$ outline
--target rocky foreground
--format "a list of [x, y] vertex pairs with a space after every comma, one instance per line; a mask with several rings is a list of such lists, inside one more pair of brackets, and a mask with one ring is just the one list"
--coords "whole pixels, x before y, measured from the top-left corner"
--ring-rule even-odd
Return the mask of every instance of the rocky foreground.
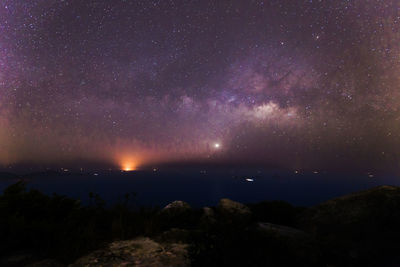
[[187, 203], [180, 201], [172, 202], [155, 215], [164, 225], [163, 230], [155, 235], [111, 242], [69, 264], [62, 264], [57, 261], [48, 259], [31, 262], [13, 257], [6, 257], [0, 262], [2, 266], [18, 266], [27, 262], [27, 266], [169, 266], [378, 266], [400, 266], [400, 187], [381, 186], [372, 189], [340, 197], [309, 208], [295, 208], [284, 202], [268, 202], [246, 205], [227, 199], [221, 199], [217, 207], [206, 207], [200, 210], [192, 209]]

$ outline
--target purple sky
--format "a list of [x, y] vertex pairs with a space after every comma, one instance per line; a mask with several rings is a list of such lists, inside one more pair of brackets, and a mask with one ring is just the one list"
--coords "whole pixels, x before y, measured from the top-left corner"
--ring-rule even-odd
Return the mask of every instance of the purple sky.
[[233, 164], [279, 165], [288, 168], [398, 168], [400, 159], [400, 3], [396, 0], [323, 0], [295, 1], [290, 0], [252, 1], [160, 1], [28, 0], [0, 0], [0, 164], [5, 166], [24, 163], [62, 165], [70, 163], [77, 166], [97, 162], [128, 168], [171, 162], [199, 162]]

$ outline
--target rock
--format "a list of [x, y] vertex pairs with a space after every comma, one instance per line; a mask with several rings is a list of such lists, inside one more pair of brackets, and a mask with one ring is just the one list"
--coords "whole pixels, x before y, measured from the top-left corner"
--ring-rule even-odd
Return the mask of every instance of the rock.
[[87, 266], [151, 266], [155, 267], [168, 266], [190, 266], [187, 249], [188, 245], [184, 244], [168, 243], [170, 244], [160, 244], [148, 238], [136, 238], [138, 239], [123, 241], [117, 241], [112, 243], [106, 248], [95, 251], [79, 259], [73, 264], [69, 265], [70, 267]]
[[[265, 255], [266, 253], [270, 259], [275, 258], [277, 262], [288, 260], [281, 266], [291, 266], [295, 263], [302, 263], [301, 266], [323, 266], [319, 264], [320, 258], [320, 249], [318, 244], [314, 238], [309, 234], [298, 229], [282, 225], [263, 222], [259, 222], [249, 228], [248, 235], [251, 236], [250, 240], [266, 248]], [[273, 263], [272, 266], [276, 266]]]
[[199, 222], [200, 223], [199, 226], [203, 231], [209, 231], [211, 226], [212, 227], [216, 225], [215, 224], [217, 223], [217, 217], [215, 212], [212, 208], [208, 207], [204, 207], [202, 210]]
[[183, 201], [173, 201], [173, 202], [169, 204], [163, 208], [162, 212], [175, 213], [179, 213], [189, 211], [191, 210], [191, 206], [187, 203]]
[[293, 238], [306, 238], [310, 236], [305, 232], [291, 227], [269, 223], [261, 223], [261, 222], [257, 224], [257, 230], [277, 235], [278, 236]]
[[326, 257], [340, 265], [339, 262], [350, 262], [356, 260], [359, 266], [389, 266], [393, 262], [400, 263], [398, 239], [400, 235], [400, 231], [398, 227], [400, 224], [400, 188], [392, 186], [380, 186], [371, 189], [333, 199], [308, 209], [304, 213], [301, 219], [301, 223], [303, 228], [311, 233], [327, 247], [330, 254]]
[[174, 201], [163, 208], [159, 214], [159, 219], [158, 219], [161, 224], [163, 231], [172, 228], [178, 228], [185, 229], [189, 227], [194, 224], [196, 220], [195, 215], [195, 211], [191, 208], [189, 204], [183, 201]]
[[190, 240], [190, 233], [188, 230], [176, 228], [172, 228], [167, 231], [163, 232], [158, 238], [157, 240], [159, 240], [163, 242], [184, 243], [188, 243]]
[[250, 222], [252, 215], [251, 211], [248, 207], [241, 203], [225, 198], [226, 199], [221, 199], [217, 207], [217, 222], [220, 223], [232, 226], [239, 227], [243, 226]]
[[215, 213], [213, 209], [209, 207], [204, 207], [203, 210], [203, 217], [208, 218], [215, 217]]
[[226, 198], [225, 199], [221, 199], [219, 203], [217, 208], [219, 212], [225, 214], [225, 215], [238, 216], [250, 216], [251, 212], [249, 208], [243, 204]]
[[314, 231], [318, 231], [318, 228], [327, 225], [333, 225], [340, 226], [360, 224], [364, 225], [366, 227], [371, 227], [375, 225], [379, 225], [386, 224], [397, 227], [397, 223], [400, 223], [400, 188], [393, 186], [380, 186], [371, 189], [333, 199], [318, 205], [307, 210], [303, 217], [303, 222], [307, 225]]
[[212, 223], [216, 222], [216, 215], [213, 209], [209, 207], [204, 207], [203, 209], [203, 213], [201, 217], [201, 222], [206, 223]]

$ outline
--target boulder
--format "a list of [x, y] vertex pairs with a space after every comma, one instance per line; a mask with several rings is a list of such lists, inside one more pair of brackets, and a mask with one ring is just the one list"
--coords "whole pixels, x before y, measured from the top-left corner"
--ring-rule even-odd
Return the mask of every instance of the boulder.
[[400, 188], [393, 186], [380, 186], [371, 189], [347, 195], [330, 200], [306, 210], [302, 216], [301, 221], [302, 228], [311, 233], [327, 247], [326, 251], [330, 251], [326, 258], [339, 265], [343, 262], [348, 262], [355, 261], [360, 266], [366, 265], [371, 266], [388, 266], [394, 262], [398, 265], [400, 258], [398, 252], [400, 248], [398, 241], [400, 236], [400, 231], [398, 227], [400, 223]]
[[217, 222], [217, 217], [215, 212], [212, 208], [208, 207], [204, 207], [202, 210], [200, 218], [200, 225], [199, 225], [202, 230], [206, 230], [210, 227], [216, 224]]
[[165, 213], [183, 213], [191, 210], [191, 206], [187, 203], [183, 201], [178, 201], [178, 200], [172, 202], [163, 208], [162, 212]]
[[218, 211], [223, 214], [225, 215], [236, 216], [250, 216], [251, 212], [249, 208], [245, 205], [241, 203], [225, 198], [221, 199], [217, 207]]
[[69, 267], [88, 266], [152, 266], [156, 267], [167, 266], [189, 266], [190, 262], [188, 257], [187, 246], [186, 244], [180, 244], [172, 243], [164, 244], [158, 243], [148, 238], [138, 238], [133, 240], [117, 241], [110, 244], [106, 248], [95, 251], [79, 259]]
[[209, 207], [204, 207], [202, 211], [203, 211], [202, 215], [201, 216], [201, 221], [204, 222], [209, 222], [211, 223], [216, 221], [216, 215], [213, 209]]
[[[248, 235], [250, 241], [257, 243], [260, 248], [264, 248], [265, 255], [260, 257], [258, 261], [262, 262], [263, 257], [269, 258], [273, 261], [277, 262], [281, 262], [281, 266], [293, 266], [294, 263], [301, 263], [300, 266], [321, 266], [320, 251], [318, 242], [309, 234], [301, 230], [292, 227], [264, 222], [259, 222], [249, 227]], [[274, 263], [272, 266], [276, 266]]]
[[207, 218], [214, 217], [215, 217], [215, 213], [213, 209], [209, 207], [204, 207], [203, 210], [203, 216]]
[[[317, 232], [326, 226], [334, 225], [339, 228], [354, 225], [362, 226], [365, 229], [371, 227], [382, 227], [384, 226], [397, 229], [398, 223], [400, 223], [400, 188], [393, 186], [379, 186], [374, 188], [356, 193], [351, 194], [330, 200], [309, 209], [303, 214], [303, 223], [312, 231]], [[329, 228], [329, 231], [334, 230]]]
[[161, 224], [161, 229], [166, 230], [172, 228], [178, 228], [185, 229], [193, 225], [196, 221], [196, 215], [195, 217], [196, 212], [191, 208], [189, 204], [183, 201], [174, 201], [163, 208], [159, 214], [159, 219], [158, 219]]

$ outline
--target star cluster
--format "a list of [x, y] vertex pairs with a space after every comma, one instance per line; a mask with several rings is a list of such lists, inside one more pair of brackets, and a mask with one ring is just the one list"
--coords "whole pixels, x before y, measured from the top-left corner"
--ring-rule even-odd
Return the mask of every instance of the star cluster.
[[141, 166], [171, 162], [207, 162], [211, 163], [276, 165], [292, 168], [334, 168], [339, 167], [398, 168], [400, 157], [400, 3], [396, 0], [342, 0], [338, 1], [318, 0], [223, 1], [131, 0], [102, 1], [98, 0], [0, 0], [0, 163], [6, 165], [22, 163], [49, 164], [104, 162], [110, 165], [120, 165], [128, 159], [130, 165]]

